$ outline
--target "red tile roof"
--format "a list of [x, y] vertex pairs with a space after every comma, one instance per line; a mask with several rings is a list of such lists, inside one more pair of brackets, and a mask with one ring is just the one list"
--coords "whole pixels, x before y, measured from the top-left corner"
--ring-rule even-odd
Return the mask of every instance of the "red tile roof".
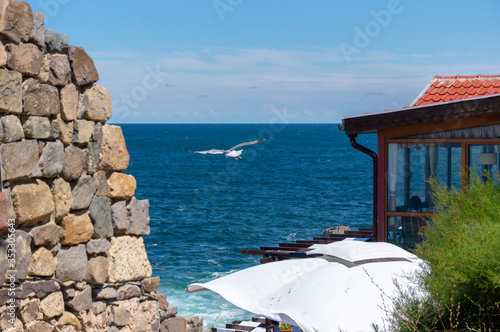
[[490, 75], [462, 76], [459, 75], [455, 76], [436, 76], [420, 94], [410, 107], [458, 100], [489, 95], [500, 94], [500, 75]]

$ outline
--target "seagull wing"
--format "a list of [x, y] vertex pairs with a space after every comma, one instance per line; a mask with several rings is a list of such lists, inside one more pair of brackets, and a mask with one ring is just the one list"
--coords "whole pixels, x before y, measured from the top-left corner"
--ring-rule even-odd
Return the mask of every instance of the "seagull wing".
[[224, 150], [212, 149], [211, 150], [201, 151], [189, 151], [193, 153], [206, 154], [222, 154], [226, 152]]
[[264, 139], [260, 139], [258, 140], [251, 141], [249, 142], [241, 143], [235, 146], [228, 150], [226, 151], [228, 152], [236, 149], [243, 146], [251, 145], [256, 144], [260, 142], [266, 140]]

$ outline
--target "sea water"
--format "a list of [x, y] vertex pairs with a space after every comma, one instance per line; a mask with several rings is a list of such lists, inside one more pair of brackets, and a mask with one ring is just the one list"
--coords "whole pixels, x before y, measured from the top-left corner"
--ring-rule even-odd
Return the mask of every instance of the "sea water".
[[[203, 316], [205, 327], [220, 326], [233, 321], [249, 318], [253, 316], [229, 304], [213, 292], [185, 293], [186, 285], [197, 282], [205, 282], [260, 263], [259, 256], [241, 255], [241, 249], [257, 249], [261, 246], [276, 246], [280, 243], [321, 236], [323, 230], [338, 225], [348, 225], [353, 229], [372, 226], [372, 159], [351, 147], [347, 135], [339, 130], [337, 124], [295, 124], [281, 125], [259, 124], [122, 124], [122, 128], [130, 155], [130, 165], [126, 172], [135, 176], [137, 183], [136, 198], [149, 199], [151, 235], [145, 237], [146, 249], [153, 268], [153, 275], [162, 277], [159, 292], [166, 293], [169, 304], [177, 307], [180, 316]], [[255, 145], [243, 147], [242, 159], [227, 158], [223, 155], [204, 155], [189, 152], [213, 149], [228, 149], [240, 143], [261, 138], [266, 140]], [[376, 135], [360, 135], [357, 139], [358, 143], [376, 151]]]

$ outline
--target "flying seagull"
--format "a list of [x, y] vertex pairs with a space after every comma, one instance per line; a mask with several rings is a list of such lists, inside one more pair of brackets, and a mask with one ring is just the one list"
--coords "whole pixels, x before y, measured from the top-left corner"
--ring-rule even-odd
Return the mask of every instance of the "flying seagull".
[[233, 157], [237, 160], [242, 159], [241, 155], [243, 150], [235, 150], [238, 148], [244, 146], [256, 144], [260, 142], [266, 140], [264, 139], [258, 139], [260, 140], [256, 140], [248, 142], [241, 143], [235, 146], [230, 149], [226, 150], [213, 149], [204, 151], [189, 151], [193, 153], [206, 154], [221, 154], [225, 153], [226, 155], [226, 160], [228, 156], [229, 157]]

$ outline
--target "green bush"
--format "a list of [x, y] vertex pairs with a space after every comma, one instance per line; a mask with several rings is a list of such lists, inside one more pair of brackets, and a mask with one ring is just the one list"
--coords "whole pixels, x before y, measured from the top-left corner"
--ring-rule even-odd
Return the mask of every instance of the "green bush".
[[478, 176], [473, 176], [463, 191], [449, 191], [445, 186], [441, 186], [435, 181], [431, 181], [438, 210], [422, 232], [424, 241], [416, 247], [415, 253], [427, 262], [429, 269], [419, 277], [420, 284], [427, 293], [426, 297], [401, 292], [400, 297], [396, 300], [392, 324], [394, 329], [406, 331], [443, 330], [500, 331], [500, 187], [490, 179], [483, 183]]

